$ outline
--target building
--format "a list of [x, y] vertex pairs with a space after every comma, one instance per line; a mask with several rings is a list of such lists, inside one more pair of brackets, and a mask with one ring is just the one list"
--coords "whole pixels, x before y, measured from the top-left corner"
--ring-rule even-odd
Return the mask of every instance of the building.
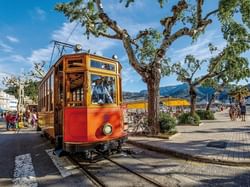
[[6, 93], [2, 90], [0, 88], [0, 109], [4, 110], [4, 111], [8, 110], [11, 111], [15, 111], [17, 110], [17, 106], [18, 100], [12, 95], [10, 95]]

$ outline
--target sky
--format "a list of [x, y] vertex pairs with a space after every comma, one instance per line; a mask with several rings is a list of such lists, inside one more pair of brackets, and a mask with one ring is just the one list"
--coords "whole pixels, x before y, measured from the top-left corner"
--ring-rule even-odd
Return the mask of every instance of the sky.
[[[70, 23], [63, 14], [54, 10], [56, 3], [61, 2], [68, 2], [65, 0], [27, 0], [23, 1], [17, 0], [6, 1], [0, 1], [0, 87], [2, 87], [2, 78], [7, 75], [18, 75], [32, 69], [34, 62], [46, 61], [46, 66], [49, 67], [53, 47], [52, 40], [56, 40], [73, 44], [80, 43], [84, 50], [89, 50], [94, 53], [108, 57], [112, 57], [113, 53], [117, 55], [123, 67], [122, 71], [123, 87], [123, 91], [138, 91], [146, 89], [146, 84], [142, 81], [140, 77], [129, 64], [127, 56], [123, 48], [121, 41], [92, 37], [88, 40], [83, 34], [83, 28], [78, 24], [74, 22]], [[103, 3], [104, 10], [109, 14], [111, 18], [115, 19], [120, 26], [127, 29], [129, 33], [134, 37], [140, 30], [151, 27], [161, 31], [163, 29], [159, 22], [160, 19], [167, 15], [171, 15], [169, 5], [161, 9], [157, 1], [147, 0], [139, 1], [127, 8], [118, 0], [104, 0]], [[211, 56], [207, 46], [211, 42], [221, 50], [226, 44], [222, 37], [219, 26], [219, 24], [216, 20], [213, 24], [209, 25], [206, 31], [196, 42], [192, 42], [190, 38], [184, 37], [175, 41], [167, 53], [167, 57], [170, 57], [172, 62], [182, 61], [187, 54], [191, 54], [200, 59], [204, 59]], [[162, 78], [160, 86], [182, 84], [176, 80], [176, 76], [170, 74], [170, 76]], [[213, 10], [216, 6], [217, 0], [212, 1], [205, 1], [211, 4], [204, 4], [204, 12]], [[206, 67], [200, 71], [200, 74], [204, 73]], [[54, 56], [52, 64], [58, 56]], [[249, 52], [244, 55], [250, 57]], [[178, 1], [172, 0], [170, 4]]]

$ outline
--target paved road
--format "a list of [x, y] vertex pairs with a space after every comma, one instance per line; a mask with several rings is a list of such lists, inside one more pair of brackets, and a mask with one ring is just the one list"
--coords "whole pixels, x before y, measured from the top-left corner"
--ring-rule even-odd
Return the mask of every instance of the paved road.
[[[50, 149], [51, 145], [46, 139], [41, 137], [34, 129], [21, 129], [19, 133], [17, 133], [14, 131], [6, 131], [4, 123], [0, 123], [0, 186], [13, 186], [17, 181], [18, 186], [24, 182], [26, 187], [29, 186], [81, 186], [84, 184], [87, 186], [91, 186], [86, 183], [87, 180], [82, 177], [82, 175], [77, 175], [65, 177], [62, 177], [60, 173], [48, 155], [45, 150]], [[34, 177], [34, 180], [26, 181], [24, 180], [29, 180], [31, 176]], [[19, 167], [16, 162], [19, 158]], [[26, 173], [29, 177], [24, 178]], [[32, 163], [28, 164], [29, 160]], [[33, 174], [31, 170], [34, 170]]]
[[[66, 176], [68, 175], [63, 176], [56, 167], [46, 151], [51, 148], [50, 143], [45, 139], [41, 137], [39, 133], [31, 129], [22, 129], [18, 134], [13, 131], [6, 131], [3, 123], [0, 123], [0, 186], [12, 186], [18, 180], [15, 180], [18, 175], [17, 171], [23, 168], [25, 172], [18, 174], [22, 175], [28, 172], [30, 177], [26, 179], [32, 179], [31, 176], [35, 176], [35, 180], [31, 181], [30, 185], [25, 186], [94, 186], [80, 173], [74, 173], [74, 175]], [[157, 177], [167, 177], [178, 181], [179, 185], [185, 187], [190, 186], [194, 187], [213, 186], [217, 186], [250, 187], [250, 168], [246, 167], [239, 167], [223, 166], [212, 164], [207, 164], [188, 161], [177, 159], [173, 157], [141, 149], [135, 148], [134, 150], [137, 154], [133, 155], [134, 158], [139, 160], [141, 164], [135, 164], [134, 167], [143, 168], [143, 165], [150, 165], [152, 169], [151, 171], [144, 171], [155, 176], [157, 172]], [[22, 164], [17, 167], [16, 162], [18, 161]], [[32, 175], [32, 168], [34, 173]]]

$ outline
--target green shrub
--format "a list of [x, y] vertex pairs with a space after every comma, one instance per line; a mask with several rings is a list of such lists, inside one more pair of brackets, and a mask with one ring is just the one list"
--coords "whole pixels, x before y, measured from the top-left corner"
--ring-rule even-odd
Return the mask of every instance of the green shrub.
[[210, 111], [204, 110], [197, 110], [196, 112], [199, 116], [201, 120], [214, 120], [215, 119], [214, 114], [213, 112], [209, 110]]
[[199, 125], [200, 121], [200, 116], [199, 118], [198, 114], [194, 113], [196, 114], [193, 116], [189, 113], [184, 113], [179, 116], [178, 117], [178, 124], [186, 124], [195, 125]]
[[175, 128], [177, 123], [175, 118], [171, 116], [169, 115], [171, 114], [165, 113], [160, 113], [160, 114], [159, 118], [160, 117], [159, 121], [160, 125], [160, 132], [163, 133], [171, 132], [176, 131]]

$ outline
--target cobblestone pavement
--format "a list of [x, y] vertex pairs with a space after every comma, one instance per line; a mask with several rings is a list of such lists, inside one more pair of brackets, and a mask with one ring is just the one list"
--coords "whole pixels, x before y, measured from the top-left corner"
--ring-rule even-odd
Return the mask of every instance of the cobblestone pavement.
[[[135, 137], [133, 136], [129, 137], [129, 142], [139, 145], [154, 149], [158, 151], [172, 153], [187, 158], [194, 159], [211, 162], [234, 165], [250, 165], [250, 116], [246, 116], [246, 122], [243, 122], [239, 119], [235, 121], [231, 121], [228, 116], [228, 111], [226, 111], [215, 113], [216, 119], [217, 120], [205, 121], [199, 126], [177, 126], [178, 133], [168, 140], [164, 139], [153, 138], [143, 137]], [[222, 148], [208, 147], [207, 144], [213, 142], [225, 142], [226, 147]]]
[[133, 157], [138, 159], [145, 163], [150, 165], [154, 167], [156, 172], [160, 173], [165, 176], [173, 178], [177, 180], [180, 186], [185, 186], [200, 187], [207, 186], [211, 187], [215, 186], [226, 187], [230, 186], [235, 187], [250, 187], [250, 167], [240, 167], [220, 165], [215, 164], [203, 163], [191, 161], [187, 161], [175, 158], [175, 157], [168, 156], [154, 152], [135, 147], [133, 148], [137, 153]]

